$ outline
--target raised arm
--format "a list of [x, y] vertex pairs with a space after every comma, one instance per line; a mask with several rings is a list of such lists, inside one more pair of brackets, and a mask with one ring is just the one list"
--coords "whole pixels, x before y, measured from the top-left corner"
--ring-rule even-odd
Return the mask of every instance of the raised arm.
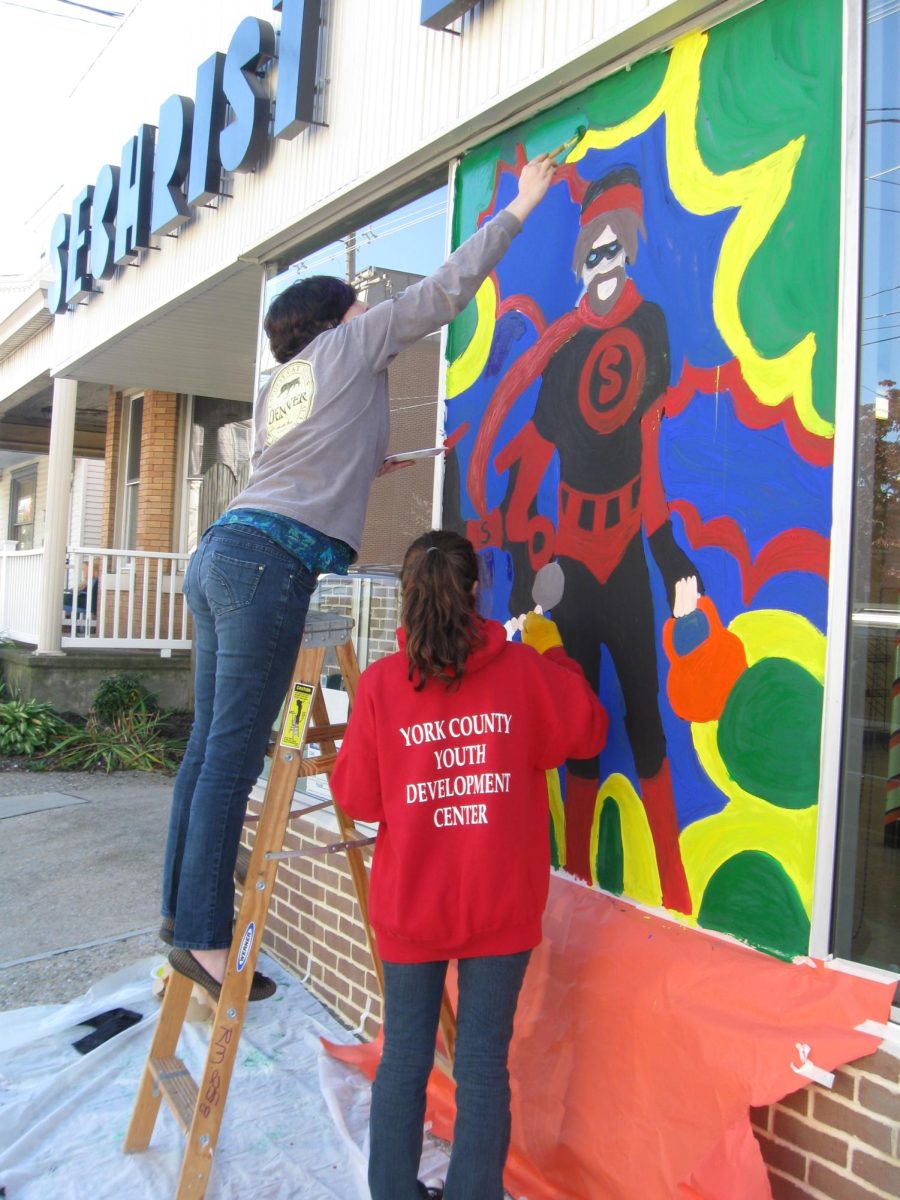
[[353, 318], [350, 324], [351, 336], [359, 339], [362, 353], [374, 371], [383, 370], [401, 350], [448, 323], [472, 300], [481, 284], [506, 251], [527, 217], [545, 195], [553, 178], [555, 163], [544, 154], [525, 164], [519, 177], [517, 195], [511, 203], [462, 244], [435, 273], [412, 285], [402, 293]]

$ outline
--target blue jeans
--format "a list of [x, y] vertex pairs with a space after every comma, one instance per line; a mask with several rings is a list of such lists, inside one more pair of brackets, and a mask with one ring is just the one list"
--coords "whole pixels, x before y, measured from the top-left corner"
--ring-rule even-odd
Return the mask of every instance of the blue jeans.
[[269, 735], [290, 683], [316, 576], [266, 535], [248, 526], [210, 526], [192, 557], [185, 576], [184, 591], [194, 622], [195, 676], [194, 722], [187, 749], [175, 782], [164, 865], [162, 915], [175, 918], [174, 944], [191, 949], [226, 949], [231, 943], [234, 900], [233, 872], [249, 793], [263, 766]]
[[[515, 1009], [531, 951], [516, 954], [460, 959], [455, 1070], [457, 1112], [449, 1167], [444, 1190], [445, 1200], [503, 1200], [502, 1176], [510, 1139], [510, 1092], [507, 1062]], [[384, 1047], [372, 1090], [368, 1181], [372, 1200], [418, 1200], [426, 1193], [416, 1178], [422, 1149], [427, 1080], [432, 1068], [447, 961], [408, 964], [383, 962], [385, 989]]]

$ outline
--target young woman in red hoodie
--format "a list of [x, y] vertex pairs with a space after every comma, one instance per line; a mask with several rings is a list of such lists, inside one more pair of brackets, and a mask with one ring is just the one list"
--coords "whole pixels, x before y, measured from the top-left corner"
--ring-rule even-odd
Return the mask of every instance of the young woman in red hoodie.
[[[400, 574], [403, 598], [398, 652], [371, 665], [362, 676], [331, 784], [335, 799], [352, 818], [379, 823], [371, 873], [370, 914], [385, 972], [384, 1050], [372, 1091], [369, 1172], [371, 1200], [412, 1200], [444, 1194], [445, 1200], [503, 1200], [502, 1175], [510, 1136], [510, 1097], [507, 1058], [517, 1000], [531, 950], [539, 941], [549, 882], [549, 821], [545, 772], [569, 758], [587, 758], [599, 752], [606, 735], [607, 717], [578, 665], [565, 655], [554, 623], [532, 612], [526, 620], [522, 644], [508, 642], [504, 626], [477, 615], [478, 560], [470, 542], [451, 531], [431, 531], [411, 543]], [[422, 1149], [426, 1081], [432, 1067], [444, 980], [449, 959], [458, 959], [459, 992], [455, 1065], [457, 1116], [445, 1189], [429, 1189], [416, 1178]]]

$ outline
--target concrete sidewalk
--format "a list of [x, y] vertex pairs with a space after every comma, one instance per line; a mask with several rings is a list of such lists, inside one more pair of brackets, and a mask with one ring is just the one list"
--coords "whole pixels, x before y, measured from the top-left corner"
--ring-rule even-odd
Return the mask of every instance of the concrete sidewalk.
[[137, 772], [120, 772], [109, 775], [74, 772], [34, 773], [18, 770], [0, 774], [0, 1011], [35, 1004], [62, 1003], [82, 993], [96, 979], [136, 960], [167, 949], [158, 941], [160, 872], [174, 777]]

